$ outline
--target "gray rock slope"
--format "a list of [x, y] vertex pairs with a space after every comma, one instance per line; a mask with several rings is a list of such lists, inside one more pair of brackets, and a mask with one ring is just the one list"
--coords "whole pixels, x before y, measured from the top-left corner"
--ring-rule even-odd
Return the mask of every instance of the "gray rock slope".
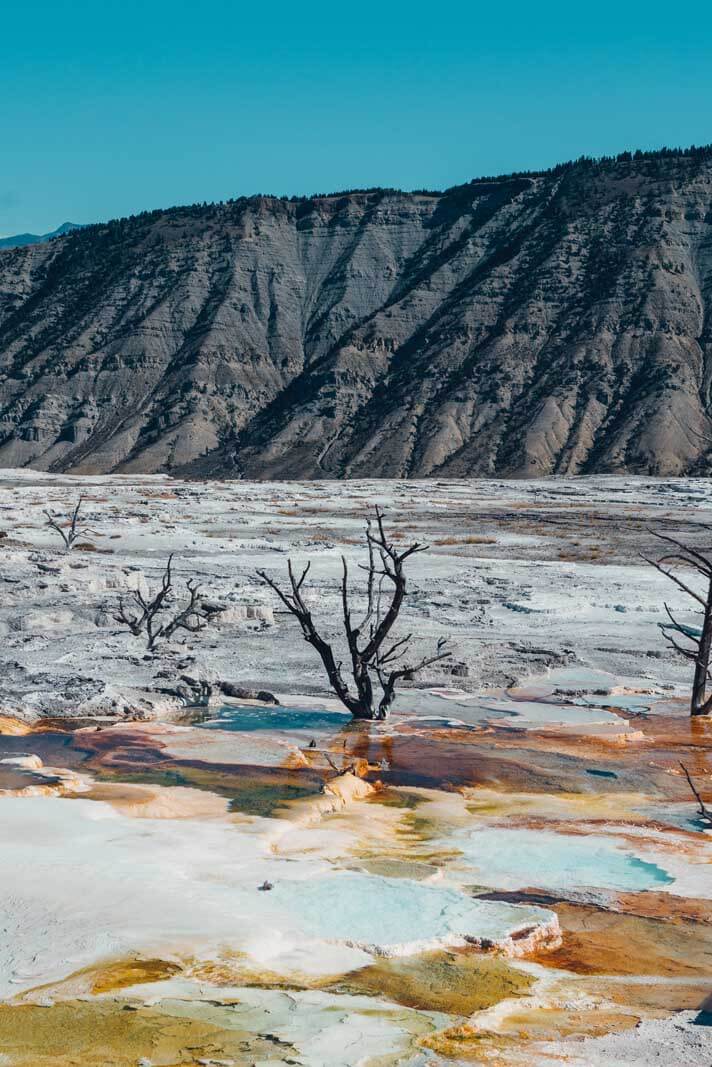
[[258, 478], [405, 477], [603, 472], [704, 473], [712, 466], [712, 153], [568, 165], [546, 174], [479, 181], [437, 195], [371, 191], [289, 201], [266, 197], [156, 212], [76, 231], [53, 242], [0, 252], [0, 465], [80, 472], [163, 471]]

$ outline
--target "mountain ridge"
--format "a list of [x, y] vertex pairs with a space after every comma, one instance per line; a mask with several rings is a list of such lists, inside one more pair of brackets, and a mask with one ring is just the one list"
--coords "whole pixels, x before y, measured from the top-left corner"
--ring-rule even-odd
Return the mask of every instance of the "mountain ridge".
[[710, 471], [712, 365], [712, 149], [707, 147], [578, 160], [544, 171], [481, 179], [441, 192], [373, 189], [306, 198], [255, 197], [151, 212], [84, 228], [50, 243], [4, 251], [0, 256], [0, 465], [81, 472], [170, 470], [180, 474], [263, 478], [508, 476], [615, 471], [666, 474]]
[[82, 228], [81, 224], [77, 224], [69, 222], [65, 222], [52, 231], [41, 235], [29, 233], [25, 233], [8, 236], [0, 239], [0, 250], [14, 248], [32, 244], [43, 243], [76, 230]]

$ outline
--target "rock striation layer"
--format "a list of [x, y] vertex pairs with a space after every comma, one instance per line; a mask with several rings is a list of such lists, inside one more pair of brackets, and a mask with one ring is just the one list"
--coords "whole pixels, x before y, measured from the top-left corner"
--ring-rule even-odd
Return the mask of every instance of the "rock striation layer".
[[437, 194], [377, 190], [289, 201], [266, 197], [155, 212], [79, 230], [50, 242], [0, 252], [0, 465], [77, 472], [153, 472], [274, 478], [410, 477], [611, 472], [668, 474], [709, 472], [712, 462], [712, 154], [699, 153], [562, 166], [548, 173], [478, 181]]

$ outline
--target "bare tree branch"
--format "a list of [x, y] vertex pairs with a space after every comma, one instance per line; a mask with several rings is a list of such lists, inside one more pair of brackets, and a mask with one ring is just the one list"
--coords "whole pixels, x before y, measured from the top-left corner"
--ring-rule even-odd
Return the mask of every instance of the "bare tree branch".
[[[689, 586], [670, 570], [661, 565], [664, 561], [670, 561], [674, 557], [663, 557], [660, 561], [655, 561], [645, 556], [641, 556], [644, 560], [676, 585], [688, 595], [699, 603], [704, 607], [705, 601], [702, 597], [690, 589]], [[675, 557], [681, 562], [686, 563], [692, 566], [696, 566], [685, 558]]]
[[186, 585], [189, 595], [188, 604], [174, 612], [172, 616], [166, 618], [166, 613], [171, 609], [174, 596], [172, 568], [173, 553], [168, 558], [161, 580], [161, 586], [154, 596], [145, 597], [140, 589], [132, 590], [128, 598], [137, 610], [129, 611], [123, 598], [120, 599], [114, 619], [128, 628], [134, 636], [146, 635], [148, 649], [153, 650], [158, 640], [170, 638], [177, 630], [181, 629], [191, 633], [198, 633], [208, 625], [208, 615], [200, 603], [200, 588], [195, 579], [188, 579]]
[[680, 765], [685, 775], [691, 790], [693, 793], [698, 804], [698, 812], [701, 818], [712, 827], [712, 811], [706, 807], [701, 797], [699, 792], [695, 786], [691, 776], [685, 765], [680, 761]]
[[[674, 629], [689, 640], [694, 642], [702, 635], [700, 630], [686, 626], [678, 621], [674, 616], [667, 603], [664, 603], [664, 608], [669, 618]], [[670, 628], [665, 624], [661, 624], [661, 628]]]
[[81, 494], [76, 505], [76, 506], [68, 523], [60, 523], [57, 516], [53, 515], [50, 510], [44, 508], [44, 513], [47, 517], [47, 526], [55, 530], [63, 540], [66, 551], [71, 551], [77, 539], [81, 536], [89, 536], [89, 531], [82, 528], [78, 528], [78, 521], [80, 509], [84, 498]]
[[[401, 610], [407, 591], [404, 563], [411, 556], [427, 548], [417, 542], [400, 551], [386, 537], [383, 512], [375, 507], [375, 526], [369, 521], [366, 528], [366, 544], [368, 552], [368, 566], [359, 568], [367, 572], [365, 615], [357, 625], [353, 625], [348, 563], [343, 556], [340, 590], [342, 624], [350, 660], [354, 691], [350, 689], [342, 674], [342, 662], [337, 663], [331, 646], [319, 632], [301, 594], [301, 588], [309, 569], [308, 563], [299, 580], [295, 578], [292, 563], [288, 560], [288, 574], [291, 591], [286, 590], [261, 570], [256, 572], [274, 591], [288, 610], [298, 621], [305, 639], [319, 654], [334, 692], [356, 719], [385, 718], [393, 701], [397, 682], [451, 655], [443, 639], [438, 644], [437, 653], [409, 666], [385, 670], [406, 655], [412, 635], [401, 638], [384, 647]], [[373, 677], [381, 684], [382, 695], [377, 704], [373, 690]], [[389, 602], [384, 607], [384, 585], [391, 587]]]
[[394, 698], [396, 685], [399, 680], [412, 677], [416, 673], [435, 663], [448, 657], [452, 654], [448, 647], [448, 642], [446, 638], [440, 638], [437, 644], [437, 649], [434, 655], [422, 658], [417, 664], [405, 665], [395, 670], [390, 671], [387, 675], [381, 670], [385, 661], [381, 660], [377, 667], [378, 674], [383, 693], [379, 708], [382, 713], [381, 718], [385, 716]]
[[[657, 560], [642, 557], [648, 563], [700, 606], [701, 624], [699, 628], [685, 625], [678, 620], [665, 602], [664, 608], [670, 623], [661, 623], [660, 628], [667, 643], [677, 652], [695, 664], [690, 705], [690, 712], [692, 716], [708, 714], [712, 708], [712, 696], [707, 697], [707, 687], [711, 677], [710, 666], [710, 657], [712, 650], [712, 558], [672, 537], [657, 533], [653, 534], [660, 540], [674, 547], [677, 551], [663, 555]], [[703, 588], [699, 593], [670, 568], [680, 566], [692, 568], [704, 581]], [[688, 642], [689, 647], [681, 643], [680, 639]]]
[[650, 532], [658, 539], [672, 545], [680, 550], [684, 556], [693, 557], [697, 559], [704, 573], [712, 573], [712, 561], [700, 551], [684, 544], [684, 543], [670, 536], [651, 530]]

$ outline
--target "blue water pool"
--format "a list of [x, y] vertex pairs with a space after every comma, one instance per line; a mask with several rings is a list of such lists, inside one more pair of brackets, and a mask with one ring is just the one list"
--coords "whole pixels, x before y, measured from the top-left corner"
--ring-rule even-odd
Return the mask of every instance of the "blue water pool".
[[561, 890], [592, 887], [624, 891], [645, 890], [671, 884], [675, 879], [655, 863], [641, 859], [613, 837], [571, 835], [542, 830], [487, 828], [462, 835], [457, 844], [481, 884], [504, 889], [531, 887], [552, 890]]
[[195, 724], [208, 729], [216, 729], [240, 732], [279, 731], [293, 732], [298, 731], [310, 732], [338, 731], [353, 721], [348, 711], [341, 711], [300, 707], [240, 705], [225, 706], [210, 714], [209, 718]]

